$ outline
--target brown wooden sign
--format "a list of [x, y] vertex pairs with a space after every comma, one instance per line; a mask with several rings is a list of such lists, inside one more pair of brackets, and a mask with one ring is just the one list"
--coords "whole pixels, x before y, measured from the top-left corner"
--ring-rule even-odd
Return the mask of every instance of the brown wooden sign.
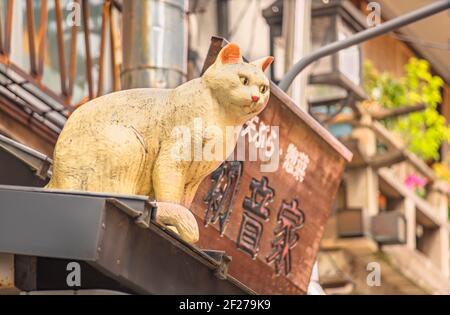
[[[259, 294], [306, 294], [312, 268], [316, 258], [325, 223], [328, 217], [346, 162], [351, 160], [352, 154], [325, 129], [312, 118], [297, 107], [287, 95], [272, 83], [270, 102], [263, 112], [244, 127], [247, 132], [245, 139], [250, 143], [256, 141], [262, 130], [270, 138], [274, 127], [278, 125], [278, 133], [272, 136], [279, 142], [278, 165], [275, 171], [265, 172], [261, 171], [261, 160], [251, 161], [227, 161], [201, 184], [192, 207], [200, 228], [200, 240], [196, 245], [201, 248], [224, 250], [232, 259], [229, 265], [229, 274]], [[204, 69], [208, 67], [216, 57], [225, 42], [219, 38], [213, 38]], [[246, 157], [249, 153], [249, 146], [246, 146]]]

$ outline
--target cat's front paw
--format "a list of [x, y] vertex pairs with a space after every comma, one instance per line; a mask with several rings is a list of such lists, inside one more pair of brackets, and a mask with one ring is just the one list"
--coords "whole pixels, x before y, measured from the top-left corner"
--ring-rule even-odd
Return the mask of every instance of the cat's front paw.
[[165, 202], [157, 202], [157, 206], [156, 221], [161, 224], [165, 226], [180, 236], [181, 239], [191, 244], [196, 243], [199, 239], [199, 231], [197, 222], [194, 216], [190, 210], [185, 207], [178, 204]]

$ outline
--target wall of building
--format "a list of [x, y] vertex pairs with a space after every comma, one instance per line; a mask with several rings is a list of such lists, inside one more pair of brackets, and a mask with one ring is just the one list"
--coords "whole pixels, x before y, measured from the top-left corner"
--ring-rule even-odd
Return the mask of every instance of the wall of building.
[[[228, 36], [223, 36], [229, 41], [235, 42], [240, 45], [243, 56], [250, 60], [254, 60], [266, 56], [270, 53], [270, 43], [269, 28], [265, 20], [262, 15], [262, 10], [271, 4], [273, 0], [233, 0], [229, 1]], [[191, 14], [189, 18], [190, 34], [190, 48], [198, 54], [197, 67], [201, 67], [206, 56], [210, 43], [211, 36], [218, 36], [217, 19], [217, 3], [213, 0], [207, 0], [202, 2], [201, 9]]]
[[252, 60], [263, 57], [269, 54], [270, 46], [269, 27], [262, 15], [262, 10], [268, 7], [274, 0], [249, 0], [245, 1], [239, 0], [230, 0], [230, 15], [229, 28], [233, 35], [228, 39], [240, 43], [243, 54], [249, 59]]

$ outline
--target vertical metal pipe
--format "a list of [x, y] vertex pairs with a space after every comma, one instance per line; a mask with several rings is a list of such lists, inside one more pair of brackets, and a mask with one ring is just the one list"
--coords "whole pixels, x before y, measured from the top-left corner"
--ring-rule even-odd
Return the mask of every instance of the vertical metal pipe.
[[228, 36], [229, 30], [229, 5], [228, 0], [218, 0], [217, 3], [217, 23], [218, 35], [225, 38]]
[[65, 54], [64, 43], [63, 24], [62, 26], [63, 20], [62, 9], [61, 4], [61, 0], [55, 0], [55, 14], [56, 18], [57, 40], [58, 49], [59, 65], [60, 75], [61, 93], [65, 98], [68, 94], [66, 80], [66, 71]]
[[83, 18], [84, 37], [85, 43], [86, 65], [86, 74], [87, 78], [89, 95], [89, 99], [93, 99], [94, 97], [93, 87], [92, 68], [91, 50], [90, 45], [90, 40], [89, 17], [89, 5], [88, 0], [83, 0], [82, 4]]
[[35, 76], [37, 74], [36, 59], [36, 54], [35, 35], [35, 31], [34, 10], [33, 1], [29, 0], [27, 0], [26, 4], [27, 14], [28, 39], [29, 44], [30, 56], [30, 71], [32, 76]]
[[[311, 5], [311, 0], [284, 0], [283, 7], [283, 33], [286, 39], [285, 69], [290, 69], [295, 62], [295, 60], [299, 60], [308, 52], [310, 44]], [[294, 81], [291, 89], [290, 94], [295, 103], [299, 105], [304, 110], [308, 112], [306, 94], [306, 90], [308, 75], [305, 73]]]
[[6, 20], [5, 25], [6, 23], [4, 35], [5, 34], [3, 51], [6, 56], [9, 57], [10, 52], [11, 48], [11, 40], [12, 28], [14, 4], [14, 0], [9, 0], [7, 1], [6, 12]]
[[168, 88], [174, 87], [185, 81], [187, 69], [187, 21], [185, 16], [187, 0], [135, 0], [123, 2], [123, 68], [121, 74], [122, 89], [147, 87]]

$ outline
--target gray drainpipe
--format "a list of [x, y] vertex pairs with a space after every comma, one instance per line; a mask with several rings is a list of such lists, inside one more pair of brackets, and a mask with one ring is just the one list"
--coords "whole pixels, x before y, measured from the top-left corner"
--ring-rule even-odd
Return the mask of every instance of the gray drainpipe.
[[123, 1], [123, 66], [121, 74], [122, 84], [124, 89], [148, 87], [161, 88], [172, 88], [178, 86], [186, 80], [187, 66], [187, 21], [186, 16], [187, 0], [134, 0], [132, 1]]

